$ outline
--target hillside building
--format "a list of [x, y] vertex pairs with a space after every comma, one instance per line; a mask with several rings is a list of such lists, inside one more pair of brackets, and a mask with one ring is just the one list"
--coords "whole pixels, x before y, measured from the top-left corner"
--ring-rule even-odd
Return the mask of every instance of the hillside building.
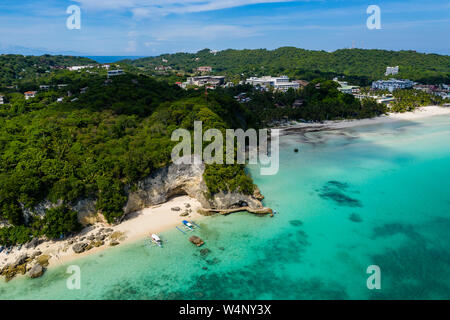
[[212, 72], [212, 67], [208, 66], [200, 66], [202, 67], [198, 67], [197, 70], [199, 72]]
[[385, 76], [393, 75], [397, 75], [399, 72], [399, 66], [395, 66], [397, 67], [387, 67], [386, 69]]
[[257, 77], [253, 77], [246, 79], [246, 84], [250, 84], [255, 87], [263, 88], [267, 90], [272, 87], [276, 90], [285, 92], [291, 88], [295, 90], [299, 89], [300, 85], [298, 82], [290, 82], [289, 77], [285, 76], [276, 77], [268, 76], [264, 76], [259, 78]]
[[113, 70], [107, 71], [107, 77], [109, 78], [115, 76], [123, 75], [126, 73], [123, 70], [119, 69], [117, 70]]
[[24, 93], [25, 99], [27, 100], [31, 98], [34, 98], [37, 93], [37, 91], [28, 91]]
[[225, 82], [225, 76], [197, 76], [195, 77], [188, 77], [186, 82], [182, 83], [182, 87], [193, 86], [204, 86], [208, 85], [214, 87], [216, 87], [224, 84]]

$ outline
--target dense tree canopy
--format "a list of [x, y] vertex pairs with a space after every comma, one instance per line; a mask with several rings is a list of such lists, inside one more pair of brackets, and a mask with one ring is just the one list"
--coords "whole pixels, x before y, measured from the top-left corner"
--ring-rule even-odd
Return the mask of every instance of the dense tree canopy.
[[[425, 54], [412, 51], [399, 51], [348, 49], [343, 49], [332, 52], [307, 50], [291, 47], [283, 47], [275, 50], [258, 49], [254, 50], [235, 50], [229, 49], [213, 54], [208, 48], [192, 54], [185, 53], [167, 54], [156, 57], [151, 57], [134, 60], [127, 60], [123, 62], [153, 72], [156, 66], [165, 65], [172, 67], [175, 73], [184, 72], [195, 72], [199, 66], [211, 66], [215, 74], [224, 74], [236, 79], [242, 79], [247, 76], [276, 75], [286, 74], [292, 78], [311, 80], [320, 77], [330, 79], [335, 76], [345, 76], [352, 83], [364, 86], [368, 85], [371, 81], [383, 78], [387, 66], [400, 66], [399, 78], [408, 78], [415, 81], [427, 83], [448, 83], [450, 79], [450, 57], [436, 54]], [[167, 63], [161, 61], [165, 59]]]
[[24, 81], [29, 81], [38, 79], [46, 75], [52, 68], [61, 67], [65, 67], [77, 65], [93, 65], [97, 63], [89, 58], [66, 56], [53, 56], [49, 55], [37, 56], [28, 56], [8, 54], [9, 55], [3, 54], [0, 57], [0, 87], [16, 85]]

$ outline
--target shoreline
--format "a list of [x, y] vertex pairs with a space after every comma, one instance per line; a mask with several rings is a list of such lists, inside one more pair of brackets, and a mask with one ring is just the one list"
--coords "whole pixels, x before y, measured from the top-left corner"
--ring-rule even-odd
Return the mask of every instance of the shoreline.
[[[5, 266], [14, 262], [21, 256], [25, 254], [32, 256], [35, 252], [39, 251], [44, 255], [49, 256], [48, 265], [44, 267], [48, 269], [59, 266], [77, 259], [106, 250], [111, 247], [110, 242], [118, 242], [119, 245], [136, 242], [145, 238], [150, 238], [150, 234], [163, 232], [182, 224], [182, 220], [200, 220], [205, 217], [198, 212], [202, 207], [199, 201], [188, 196], [181, 196], [172, 199], [162, 204], [152, 206], [130, 214], [121, 223], [112, 226], [105, 223], [97, 223], [91, 226], [86, 227], [74, 236], [63, 240], [55, 241], [44, 241], [35, 247], [27, 249], [23, 246], [20, 250], [15, 250], [8, 255], [2, 252], [0, 255], [0, 270]], [[89, 241], [85, 239], [98, 234], [101, 229], [110, 230], [105, 236], [103, 245], [95, 247], [81, 253], [75, 253], [72, 248], [77, 243], [88, 243]], [[190, 209], [191, 211], [188, 216], [180, 216], [180, 214]], [[177, 207], [181, 210], [176, 211], [171, 209]], [[21, 277], [21, 274], [16, 274], [17, 278]]]
[[373, 118], [342, 120], [330, 120], [322, 122], [312, 123], [298, 123], [291, 125], [277, 127], [274, 129], [280, 129], [282, 134], [287, 134], [291, 132], [309, 132], [316, 131], [335, 130], [370, 125], [380, 124], [401, 121], [412, 121], [419, 119], [435, 116], [444, 115], [450, 115], [450, 107], [432, 106], [423, 106], [425, 107], [420, 107], [413, 111], [402, 113], [390, 113]]
[[[118, 242], [117, 245], [135, 242], [149, 237], [151, 233], [160, 233], [180, 225], [182, 220], [202, 220], [205, 216], [200, 214], [199, 210], [204, 210], [199, 201], [188, 196], [182, 196], [171, 199], [162, 204], [152, 206], [130, 214], [119, 224], [112, 226], [100, 222], [84, 228], [81, 232], [67, 239], [56, 241], [44, 241], [35, 247], [27, 249], [23, 246], [21, 250], [14, 249], [10, 254], [0, 253], [0, 270], [6, 265], [14, 263], [21, 256], [25, 254], [31, 256], [38, 251], [49, 257], [47, 269], [52, 268], [89, 255], [97, 253], [110, 248], [112, 242]], [[442, 115], [450, 115], [450, 107], [428, 106], [417, 108], [414, 112], [398, 113], [391, 113], [374, 118], [366, 119], [342, 120], [332, 120], [321, 123], [301, 123], [280, 127], [282, 134], [293, 134], [305, 132], [336, 130], [354, 127], [402, 121], [412, 121], [423, 118]], [[92, 247], [81, 253], [77, 253], [73, 250], [73, 246], [78, 243], [92, 243], [94, 237], [100, 235], [104, 235], [101, 245]], [[232, 210], [207, 210], [222, 214], [228, 214], [235, 211], [244, 211], [249, 209], [243, 208]], [[187, 210], [192, 210], [185, 218], [179, 215]], [[110, 231], [105, 234], [100, 231], [105, 229]], [[171, 210], [176, 207], [180, 207], [178, 211]]]

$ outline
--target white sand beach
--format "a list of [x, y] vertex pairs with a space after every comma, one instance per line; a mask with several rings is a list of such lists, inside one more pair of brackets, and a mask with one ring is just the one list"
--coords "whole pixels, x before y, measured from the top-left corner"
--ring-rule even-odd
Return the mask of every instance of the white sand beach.
[[412, 112], [398, 113], [388, 113], [387, 115], [383, 115], [379, 117], [367, 119], [345, 120], [326, 121], [319, 123], [297, 123], [289, 126], [279, 127], [279, 129], [286, 130], [307, 129], [315, 130], [338, 129], [369, 125], [385, 123], [397, 121], [413, 121], [422, 118], [450, 114], [450, 107], [430, 106], [424, 106], [426, 107], [421, 107]]
[[[80, 242], [90, 242], [85, 240], [81, 241], [82, 238], [87, 238], [91, 235], [96, 235], [101, 228], [112, 229], [109, 234], [117, 234], [124, 233], [117, 240], [121, 245], [125, 243], [131, 242], [148, 237], [153, 233], [157, 233], [179, 226], [184, 219], [197, 221], [204, 217], [196, 211], [202, 207], [197, 200], [188, 196], [181, 196], [172, 199], [164, 204], [153, 206], [134, 213], [127, 215], [125, 220], [118, 225], [112, 226], [102, 223], [98, 223], [82, 230], [81, 233], [74, 237], [60, 241], [46, 241], [42, 243], [35, 248], [29, 249], [22, 247], [20, 251], [15, 248], [8, 256], [3, 251], [0, 255], [0, 268], [10, 263], [14, 263], [19, 257], [25, 254], [29, 256], [39, 250], [42, 254], [50, 256], [49, 267], [53, 267], [84, 256], [110, 248], [111, 239], [105, 238], [104, 245], [94, 248], [79, 254], [75, 253], [72, 249], [73, 244]], [[181, 217], [180, 214], [187, 210], [192, 210], [187, 217]], [[180, 211], [173, 211], [172, 208], [180, 207]]]

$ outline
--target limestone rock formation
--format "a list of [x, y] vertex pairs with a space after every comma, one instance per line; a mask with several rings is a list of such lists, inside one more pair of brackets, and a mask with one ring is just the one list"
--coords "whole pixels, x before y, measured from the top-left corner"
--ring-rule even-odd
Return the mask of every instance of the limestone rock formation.
[[32, 267], [28, 274], [30, 278], [37, 278], [43, 275], [44, 271], [44, 269], [40, 264], [36, 264], [33, 268]]
[[[124, 207], [124, 211], [125, 215], [152, 206], [164, 203], [174, 196], [187, 195], [198, 200], [204, 209], [211, 212], [220, 212], [224, 211], [233, 212], [239, 208], [257, 213], [268, 213], [268, 208], [264, 208], [260, 201], [264, 198], [256, 187], [254, 195], [247, 195], [237, 192], [222, 192], [215, 194], [212, 198], [207, 197], [208, 189], [203, 177], [205, 166], [202, 162], [197, 163], [190, 161], [194, 164], [177, 164], [173, 163], [156, 171], [146, 178], [140, 181], [134, 187], [128, 186], [125, 189], [128, 200]], [[81, 224], [86, 225], [92, 224], [99, 221], [105, 222], [102, 215], [98, 213], [95, 207], [96, 203], [96, 199], [80, 199], [75, 204], [69, 205], [70, 209], [78, 212], [78, 219]], [[29, 219], [32, 214], [40, 216], [44, 215], [46, 210], [62, 205], [62, 202], [52, 203], [46, 200], [41, 203], [31, 210], [24, 208], [26, 219]], [[76, 247], [81, 249], [80, 245]]]

